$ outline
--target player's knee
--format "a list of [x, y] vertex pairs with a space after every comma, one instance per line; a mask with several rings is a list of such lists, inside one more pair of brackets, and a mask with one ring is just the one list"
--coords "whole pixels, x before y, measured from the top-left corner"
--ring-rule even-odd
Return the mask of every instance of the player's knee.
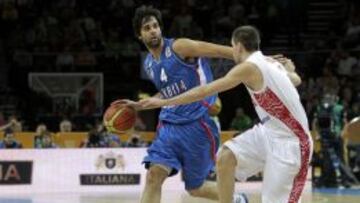
[[147, 173], [146, 179], [146, 183], [148, 186], [157, 187], [162, 185], [162, 184], [166, 178], [168, 174], [167, 173], [164, 169], [155, 166], [150, 168], [149, 169]]
[[220, 152], [217, 158], [217, 167], [219, 168], [232, 166], [235, 167], [237, 163], [236, 158], [234, 154], [231, 150], [226, 147], [224, 147]]

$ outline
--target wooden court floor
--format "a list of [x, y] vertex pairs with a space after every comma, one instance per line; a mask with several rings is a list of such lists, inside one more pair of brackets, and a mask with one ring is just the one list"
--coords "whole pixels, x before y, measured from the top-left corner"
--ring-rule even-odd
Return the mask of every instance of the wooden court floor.
[[[102, 193], [80, 194], [67, 193], [61, 194], [47, 194], [25, 195], [7, 196], [1, 195], [0, 199], [0, 203], [139, 203], [140, 191], [135, 191], [133, 192], [128, 192], [110, 193], [106, 194]], [[331, 189], [324, 189], [322, 190], [309, 191], [303, 194], [302, 203], [360, 203], [360, 189], [345, 189], [341, 190]], [[215, 201], [211, 201], [198, 198], [192, 198], [185, 192], [181, 190], [177, 191], [163, 191], [162, 203], [215, 203]], [[252, 191], [247, 194], [251, 203], [260, 203], [260, 191]]]
[[[319, 193], [312, 194], [307, 194], [303, 196], [302, 203], [360, 203], [360, 195], [329, 194]], [[120, 196], [114, 195], [116, 196], [82, 197], [81, 203], [137, 203], [139, 202], [138, 198], [140, 198], [136, 195], [127, 194], [126, 196], [122, 196], [120, 201]], [[168, 193], [169, 194], [164, 194], [162, 199], [162, 203], [216, 203], [216, 201], [212, 201], [206, 200], [199, 198], [193, 198], [186, 194]], [[248, 194], [250, 203], [260, 203], [260, 193]]]

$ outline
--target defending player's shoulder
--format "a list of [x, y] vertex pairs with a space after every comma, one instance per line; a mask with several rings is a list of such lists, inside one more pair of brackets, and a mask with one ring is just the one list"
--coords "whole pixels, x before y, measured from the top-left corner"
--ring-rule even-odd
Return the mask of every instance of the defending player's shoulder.
[[235, 66], [230, 72], [234, 71], [234, 76], [237, 77], [242, 80], [243, 83], [251, 82], [254, 80], [256, 80], [260, 75], [261, 77], [261, 73], [259, 69], [256, 64], [249, 62], [244, 62]]

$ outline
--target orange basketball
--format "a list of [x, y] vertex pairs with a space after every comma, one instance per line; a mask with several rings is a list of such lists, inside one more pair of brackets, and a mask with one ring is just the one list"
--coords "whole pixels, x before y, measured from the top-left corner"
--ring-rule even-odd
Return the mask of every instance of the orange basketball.
[[103, 121], [104, 125], [109, 132], [122, 133], [134, 127], [136, 119], [136, 112], [133, 108], [125, 106], [119, 105], [110, 105], [105, 112], [103, 117]]

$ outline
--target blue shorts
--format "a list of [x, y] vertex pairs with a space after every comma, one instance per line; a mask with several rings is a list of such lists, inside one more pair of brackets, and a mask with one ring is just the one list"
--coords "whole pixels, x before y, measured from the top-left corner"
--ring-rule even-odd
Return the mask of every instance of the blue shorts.
[[192, 122], [184, 124], [174, 124], [166, 122], [161, 122], [157, 132], [157, 136], [152, 144], [147, 151], [148, 155], [144, 159], [145, 166], [148, 168], [150, 164], [160, 164], [171, 168], [172, 170], [169, 176], [175, 175], [181, 169], [185, 184], [186, 191], [198, 188], [202, 185], [206, 178], [215, 166], [215, 158], [219, 143], [219, 131], [214, 121], [208, 116], [204, 116], [204, 117]]

